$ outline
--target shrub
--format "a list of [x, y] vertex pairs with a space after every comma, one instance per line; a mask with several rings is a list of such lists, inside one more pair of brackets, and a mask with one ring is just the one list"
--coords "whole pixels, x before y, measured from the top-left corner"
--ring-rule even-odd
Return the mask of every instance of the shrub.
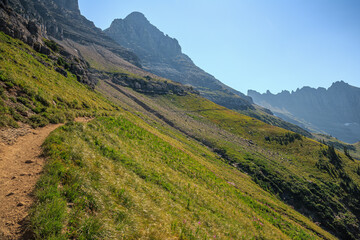
[[342, 168], [343, 163], [340, 157], [340, 156], [337, 155], [333, 146], [328, 146], [328, 149], [326, 154], [332, 164], [339, 169]]
[[43, 93], [38, 93], [35, 97], [35, 99], [41, 103], [43, 105], [47, 107], [48, 107], [50, 106], [50, 102], [41, 94]]
[[47, 46], [52, 50], [55, 52], [58, 52], [60, 50], [58, 45], [55, 41], [51, 40], [46, 40], [44, 41], [46, 46]]
[[0, 97], [4, 98], [5, 96], [5, 90], [1, 85], [0, 87]]
[[11, 117], [7, 115], [4, 114], [0, 114], [0, 127], [4, 127], [9, 126], [11, 127], [18, 128], [19, 126], [15, 120]]
[[32, 107], [31, 104], [32, 102], [28, 99], [24, 97], [17, 97], [17, 102], [19, 102], [26, 106], [26, 107], [30, 108]]
[[64, 113], [56, 113], [52, 114], [47, 117], [50, 123], [55, 124], [60, 123], [64, 123], [66, 121], [66, 117]]
[[10, 113], [15, 121], [23, 121], [24, 119], [19, 113], [12, 108], [9, 109]]
[[43, 127], [50, 123], [49, 122], [46, 118], [38, 114], [34, 115], [33, 115], [29, 118], [31, 126], [34, 128], [39, 127]]
[[348, 149], [345, 145], [343, 148], [344, 149], [344, 153], [350, 160], [354, 160], [350, 154]]
[[28, 110], [25, 106], [21, 105], [17, 105], [15, 108], [16, 111], [23, 116], [26, 117], [28, 116]]
[[295, 142], [295, 140], [302, 140], [302, 136], [300, 135], [301, 134], [288, 132], [283, 135], [275, 136], [273, 137], [265, 136], [265, 141], [270, 142], [274, 141], [280, 144], [281, 145], [289, 145], [287, 144]]

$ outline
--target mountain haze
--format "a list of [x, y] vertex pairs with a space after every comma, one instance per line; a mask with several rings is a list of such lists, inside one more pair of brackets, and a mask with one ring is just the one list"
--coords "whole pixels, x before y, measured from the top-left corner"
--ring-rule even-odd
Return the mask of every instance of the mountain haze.
[[273, 94], [269, 92], [262, 94], [249, 90], [248, 95], [253, 98], [255, 103], [269, 109], [277, 115], [285, 120], [298, 125], [311, 131], [329, 134], [343, 141], [350, 143], [360, 142], [360, 88], [355, 87], [348, 84], [343, 81], [339, 81], [332, 84], [328, 89], [322, 88], [317, 89], [306, 87], [299, 89], [294, 92], [284, 91], [278, 94]]

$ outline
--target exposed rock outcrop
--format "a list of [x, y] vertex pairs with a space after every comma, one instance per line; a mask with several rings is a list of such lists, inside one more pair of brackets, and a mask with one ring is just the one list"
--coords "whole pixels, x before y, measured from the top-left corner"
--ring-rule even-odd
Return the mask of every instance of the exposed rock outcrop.
[[186, 95], [190, 93], [197, 94], [199, 93], [191, 87], [186, 86], [172, 82], [164, 81], [156, 81], [155, 79], [151, 79], [151, 77], [146, 77], [146, 79], [132, 77], [127, 74], [112, 74], [112, 82], [122, 86], [129, 87], [135, 90], [135, 91], [147, 94], [154, 94], [158, 95], [169, 94], [175, 94], [181, 96]]
[[[43, 37], [52, 38], [59, 40], [68, 39], [85, 44], [96, 44], [105, 47], [118, 55], [127, 61], [137, 66], [141, 66], [138, 57], [133, 53], [127, 50], [108, 37], [90, 21], [80, 14], [78, 0], [39, 0], [35, 1], [27, 0], [10, 0], [7, 2], [2, 0], [2, 9], [0, 17], [0, 30], [13, 37], [23, 40], [31, 45], [32, 41], [40, 40], [28, 36], [34, 36], [42, 35]], [[34, 35], [34, 33], [39, 33], [38, 35]]]
[[79, 7], [78, 0], [55, 0], [53, 1], [59, 5], [57, 6], [59, 6], [65, 9], [76, 12], [80, 13]]
[[352, 86], [342, 81], [333, 83], [331, 87], [327, 89], [323, 88], [313, 89], [315, 88], [305, 87], [294, 92], [284, 91], [278, 94], [273, 94], [269, 92], [262, 94], [249, 90], [248, 95], [252, 97], [255, 103], [264, 107], [268, 108], [275, 114], [283, 119], [306, 128], [312, 131], [326, 133], [338, 138], [343, 141], [350, 143], [358, 142], [360, 138], [360, 88]]

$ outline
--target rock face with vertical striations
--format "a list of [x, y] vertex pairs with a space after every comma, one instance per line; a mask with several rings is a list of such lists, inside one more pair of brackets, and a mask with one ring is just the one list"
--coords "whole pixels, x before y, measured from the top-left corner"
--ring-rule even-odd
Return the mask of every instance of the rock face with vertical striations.
[[80, 13], [79, 7], [78, 0], [54, 0], [55, 4], [56, 3], [61, 7], [68, 10]]
[[[108, 37], [90, 21], [80, 14], [78, 0], [39, 0], [35, 1], [29, 0], [1, 0], [0, 13], [0, 30], [11, 36], [22, 40], [32, 45], [32, 40], [38, 43], [40, 35], [46, 37], [51, 37], [60, 41], [66, 39], [85, 45], [95, 44], [99, 46], [104, 47], [129, 62], [139, 67], [141, 66], [138, 57], [133, 53], [127, 50]], [[38, 36], [34, 39], [28, 31], [39, 32]]]
[[205, 97], [219, 104], [232, 109], [241, 110], [254, 109], [251, 98], [227, 86], [195, 65], [189, 57], [182, 53], [181, 47], [176, 39], [170, 37], [151, 24], [143, 14], [138, 12], [133, 12], [124, 19], [117, 19], [113, 21], [110, 27], [103, 32], [123, 46], [129, 49], [137, 54], [141, 60], [142, 67], [147, 70], [157, 75], [185, 84], [191, 85], [196, 89]]
[[262, 94], [249, 90], [248, 95], [253, 98], [255, 103], [271, 110], [276, 115], [288, 121], [315, 132], [320, 132], [329, 134], [345, 142], [352, 143], [360, 141], [360, 88], [352, 86], [342, 81], [333, 83], [328, 89], [322, 88], [315, 89], [308, 87], [304, 87], [293, 92], [285, 91], [278, 94], [273, 94], [269, 92]]

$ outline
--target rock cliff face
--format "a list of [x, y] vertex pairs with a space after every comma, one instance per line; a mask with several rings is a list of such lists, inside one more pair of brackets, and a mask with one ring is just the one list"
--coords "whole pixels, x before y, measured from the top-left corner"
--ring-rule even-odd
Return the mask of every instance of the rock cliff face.
[[32, 45], [32, 41], [39, 42], [38, 39], [34, 39], [30, 37], [33, 33], [29, 34], [28, 31], [38, 32], [39, 36], [50, 37], [59, 40], [67, 39], [84, 44], [96, 44], [105, 47], [118, 55], [127, 61], [137, 66], [140, 66], [138, 57], [133, 53], [125, 49], [108, 37], [90, 21], [81, 15], [79, 9], [78, 0], [39, 0], [35, 1], [29, 0], [2, 0], [0, 16], [0, 30], [11, 36], [22, 40]]
[[270, 109], [276, 115], [286, 120], [316, 132], [321, 132], [329, 134], [345, 142], [352, 143], [360, 141], [360, 88], [354, 87], [342, 81], [333, 83], [331, 87], [327, 89], [323, 88], [313, 89], [315, 88], [305, 87], [294, 92], [284, 91], [275, 95], [268, 92], [264, 94], [257, 93], [256, 91], [249, 90], [248, 95], [253, 98], [254, 102], [257, 104]]
[[55, 3], [57, 3], [57, 5], [65, 9], [76, 12], [80, 13], [79, 7], [78, 0], [54, 0]]
[[191, 87], [185, 86], [178, 83], [170, 82], [166, 81], [162, 82], [163, 81], [157, 81], [148, 76], [144, 79], [136, 77], [132, 77], [127, 74], [123, 74], [116, 73], [118, 74], [111, 74], [111, 82], [122, 86], [129, 87], [133, 89], [138, 92], [151, 95], [175, 94], [180, 96], [184, 96], [190, 93], [195, 94], [199, 93]]
[[157, 75], [185, 84], [191, 85], [196, 89], [205, 97], [219, 104], [232, 109], [240, 110], [253, 109], [251, 98], [225, 85], [218, 80], [195, 65], [187, 55], [183, 54], [180, 46], [177, 40], [166, 35], [150, 23], [142, 13], [137, 12], [133, 12], [124, 19], [118, 19], [114, 20], [110, 27], [104, 31], [109, 36], [121, 45], [129, 49], [137, 54], [141, 60], [143, 68]]

